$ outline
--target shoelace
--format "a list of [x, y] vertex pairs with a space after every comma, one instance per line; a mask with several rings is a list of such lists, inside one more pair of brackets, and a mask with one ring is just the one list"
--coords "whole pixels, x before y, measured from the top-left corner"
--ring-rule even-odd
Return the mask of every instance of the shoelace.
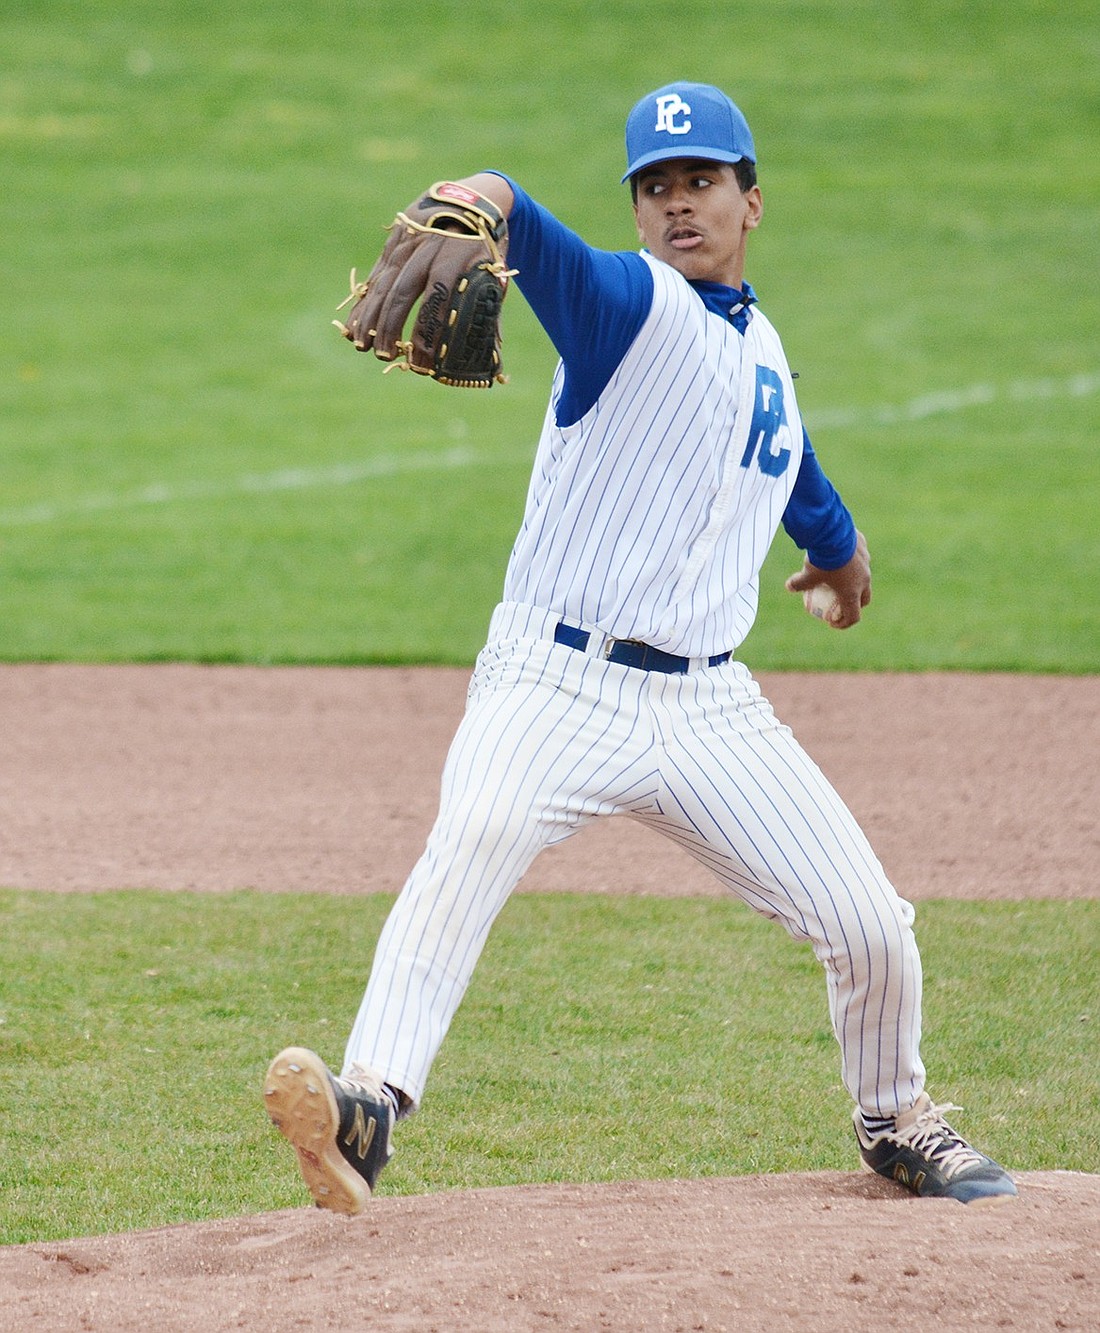
[[392, 1125], [399, 1116], [400, 1109], [395, 1096], [382, 1082], [378, 1077], [361, 1065], [353, 1064], [347, 1075], [341, 1076], [338, 1081], [352, 1093], [366, 1094], [371, 1100], [382, 1104], [389, 1108], [393, 1117]]
[[918, 1115], [913, 1125], [901, 1135], [895, 1131], [895, 1135], [939, 1165], [948, 1179], [967, 1167], [982, 1163], [983, 1157], [955, 1132], [943, 1118], [946, 1112], [963, 1110], [958, 1106], [949, 1103], [942, 1106], [930, 1105]]

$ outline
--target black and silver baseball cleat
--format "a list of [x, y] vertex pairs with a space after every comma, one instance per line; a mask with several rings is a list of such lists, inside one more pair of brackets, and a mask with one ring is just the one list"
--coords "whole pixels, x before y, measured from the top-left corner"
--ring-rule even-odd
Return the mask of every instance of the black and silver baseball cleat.
[[896, 1182], [920, 1196], [949, 1198], [972, 1205], [992, 1205], [1006, 1202], [1018, 1193], [1008, 1173], [996, 1162], [970, 1146], [945, 1120], [944, 1112], [961, 1109], [950, 1105], [937, 1106], [923, 1093], [912, 1109], [896, 1117], [893, 1128], [873, 1135], [869, 1134], [857, 1109], [853, 1120], [864, 1167]]
[[307, 1048], [289, 1047], [274, 1058], [264, 1079], [264, 1099], [269, 1118], [295, 1149], [303, 1178], [317, 1206], [352, 1216], [364, 1210], [378, 1178], [391, 1156], [390, 1138], [395, 1116], [394, 1107], [379, 1083], [364, 1079], [349, 1080], [333, 1076], [319, 1056]]

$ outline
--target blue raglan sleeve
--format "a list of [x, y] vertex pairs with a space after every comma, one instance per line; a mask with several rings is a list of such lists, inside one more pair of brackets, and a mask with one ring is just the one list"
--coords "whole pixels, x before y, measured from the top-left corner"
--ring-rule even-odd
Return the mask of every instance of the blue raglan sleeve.
[[650, 269], [639, 253], [603, 251], [592, 247], [529, 196], [514, 180], [496, 171], [508, 182], [516, 197], [509, 219], [508, 265], [518, 270], [515, 281], [565, 364], [565, 385], [556, 410], [559, 424], [566, 425], [580, 419], [596, 401], [638, 333], [651, 307], [654, 287]]
[[850, 560], [856, 549], [856, 528], [851, 515], [834, 487], [822, 470], [808, 435], [804, 432], [804, 448], [802, 460], [793, 490], [782, 518], [783, 527], [796, 545], [805, 550], [811, 563], [821, 569], [829, 570], [839, 568]]

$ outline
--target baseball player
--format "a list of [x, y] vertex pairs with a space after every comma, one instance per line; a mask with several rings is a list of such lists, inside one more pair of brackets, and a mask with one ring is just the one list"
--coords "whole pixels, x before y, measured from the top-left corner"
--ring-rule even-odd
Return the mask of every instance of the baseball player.
[[[384, 926], [339, 1077], [304, 1047], [288, 1047], [273, 1060], [263, 1084], [267, 1113], [294, 1147], [315, 1203], [347, 1214], [361, 1211], [391, 1153], [391, 1130], [421, 1103], [430, 1070], [498, 912], [536, 855], [602, 815], [624, 814], [665, 834], [706, 866], [738, 897], [812, 947], [823, 971], [862, 1163], [917, 1193], [973, 1203], [1001, 1202], [1017, 1192], [1007, 1172], [962, 1139], [927, 1093], [920, 1052], [921, 970], [910, 905], [898, 896], [852, 815], [774, 712], [736, 652], [756, 617], [759, 570], [780, 525], [807, 555], [789, 590], [831, 597], [827, 623], [842, 630], [858, 623], [872, 593], [867, 545], [809, 445], [782, 344], [744, 277], [746, 244], [763, 217], [753, 138], [739, 107], [714, 86], [680, 82], [644, 96], [628, 115], [626, 173], [642, 250], [617, 254], [592, 248], [504, 175], [488, 171], [434, 190], [507, 221], [507, 263], [559, 355], [518, 537], [443, 774], [439, 813], [425, 848]], [[386, 291], [366, 319], [346, 330], [358, 347], [391, 361], [410, 346], [384, 321]]]

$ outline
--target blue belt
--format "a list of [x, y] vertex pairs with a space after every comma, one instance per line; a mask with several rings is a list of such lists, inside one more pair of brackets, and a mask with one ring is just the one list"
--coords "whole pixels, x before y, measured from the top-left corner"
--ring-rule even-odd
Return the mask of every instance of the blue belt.
[[[689, 670], [692, 659], [669, 653], [636, 640], [622, 639], [608, 639], [602, 655], [606, 660], [637, 669], [667, 673], [685, 673]], [[562, 621], [555, 627], [554, 638], [556, 642], [583, 652], [587, 650], [591, 636], [590, 632]], [[727, 662], [731, 656], [730, 651], [710, 656], [706, 660], [708, 666], [713, 667]]]

